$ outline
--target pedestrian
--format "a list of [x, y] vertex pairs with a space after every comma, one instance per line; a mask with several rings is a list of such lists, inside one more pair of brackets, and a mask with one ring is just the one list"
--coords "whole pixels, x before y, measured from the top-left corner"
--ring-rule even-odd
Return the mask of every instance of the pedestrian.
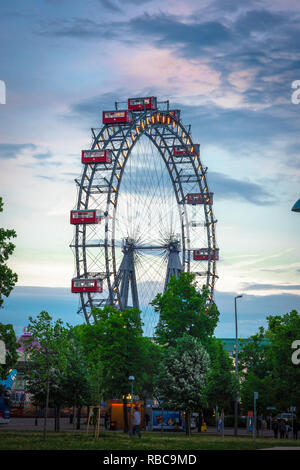
[[279, 427], [277, 419], [275, 419], [272, 425], [272, 427], [274, 434], [274, 438], [276, 438], [277, 440], [278, 436], [278, 433]]
[[149, 420], [150, 422], [150, 417], [148, 413], [146, 413], [145, 416], [146, 430], [148, 430]]
[[293, 439], [297, 440], [298, 439], [299, 423], [295, 420], [293, 420], [293, 424], [292, 428], [293, 434]]
[[285, 436], [286, 429], [285, 428], [285, 424], [283, 420], [281, 420], [279, 425], [280, 439], [283, 439]]
[[289, 438], [290, 426], [288, 423], [289, 422], [286, 422], [285, 427], [285, 437], [288, 439]]
[[141, 419], [141, 415], [139, 411], [137, 406], [135, 406], [134, 417], [133, 415], [134, 421], [133, 436], [136, 432], [138, 436], [140, 439], [141, 437], [140, 429]]
[[107, 411], [106, 410], [104, 418], [105, 424], [105, 429], [109, 429], [109, 412]]
[[179, 429], [179, 420], [176, 416], [174, 426], [174, 430], [177, 432]]
[[198, 432], [201, 432], [202, 422], [203, 421], [202, 412], [198, 414]]

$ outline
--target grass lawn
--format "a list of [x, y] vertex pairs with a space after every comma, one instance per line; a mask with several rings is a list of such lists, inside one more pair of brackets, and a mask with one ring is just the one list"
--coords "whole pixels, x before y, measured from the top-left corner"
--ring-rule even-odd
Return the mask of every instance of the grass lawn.
[[126, 434], [118, 432], [114, 433], [110, 432], [101, 432], [99, 438], [95, 440], [92, 433], [88, 436], [80, 432], [63, 432], [59, 433], [51, 432], [47, 432], [47, 441], [44, 442], [42, 432], [20, 431], [0, 431], [0, 450], [109, 450], [163, 450], [249, 450], [282, 446], [300, 446], [300, 441], [272, 439], [268, 438], [257, 438], [255, 447], [252, 438], [245, 437], [225, 437], [223, 441], [221, 436], [194, 435], [188, 438], [185, 434], [180, 434], [142, 433], [142, 440], [136, 437], [131, 438]]

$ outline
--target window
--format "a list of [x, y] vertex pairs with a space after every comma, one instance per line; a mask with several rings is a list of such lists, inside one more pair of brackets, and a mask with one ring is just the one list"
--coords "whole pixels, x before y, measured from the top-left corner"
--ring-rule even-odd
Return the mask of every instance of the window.
[[108, 118], [114, 118], [123, 117], [125, 116], [125, 112], [107, 112], [106, 114], [105, 112], [105, 117]]

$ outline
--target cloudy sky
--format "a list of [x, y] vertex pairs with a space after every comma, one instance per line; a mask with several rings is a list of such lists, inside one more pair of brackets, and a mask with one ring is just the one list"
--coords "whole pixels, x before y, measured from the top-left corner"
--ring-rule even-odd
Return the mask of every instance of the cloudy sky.
[[69, 222], [69, 210], [74, 206], [76, 195], [74, 180], [81, 172], [80, 150], [91, 145], [91, 127], [101, 127], [101, 110], [112, 108], [115, 101], [123, 101], [132, 96], [154, 95], [180, 109], [185, 123], [192, 126], [194, 141], [201, 143], [201, 159], [208, 168], [208, 183], [214, 194], [214, 212], [217, 219], [217, 240], [220, 251], [216, 299], [221, 315], [216, 335], [227, 337], [234, 336], [234, 296], [243, 292], [244, 298], [239, 300], [240, 336], [253, 334], [269, 314], [282, 314], [294, 308], [300, 311], [300, 215], [291, 212], [291, 207], [300, 196], [300, 105], [292, 101], [292, 83], [300, 78], [300, 4], [294, 0], [272, 0], [242, 2], [233, 0], [185, 0], [126, 0], [71, 0], [16, 1], [1, 3], [0, 54], [0, 79], [6, 83], [6, 104], [0, 104], [0, 192], [5, 204], [0, 225], [17, 230], [16, 249], [9, 265], [20, 275], [18, 285], [0, 312], [0, 321], [13, 323], [18, 333], [26, 323], [28, 315], [34, 315], [44, 309], [70, 323], [83, 321], [76, 313], [78, 300], [68, 292], [74, 269], [74, 260], [69, 246], [73, 232]]

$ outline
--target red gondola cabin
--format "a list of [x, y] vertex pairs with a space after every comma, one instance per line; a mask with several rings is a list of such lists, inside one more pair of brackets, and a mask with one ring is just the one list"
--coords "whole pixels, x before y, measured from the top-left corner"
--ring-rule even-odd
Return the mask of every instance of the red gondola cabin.
[[[176, 120], [178, 121], [180, 117], [180, 110], [171, 110], [167, 111], [159, 111], [160, 116], [162, 115], [168, 117], [170, 122], [172, 122], [174, 118]], [[172, 117], [173, 119], [171, 119]]]
[[116, 111], [103, 111], [103, 124], [107, 124], [130, 123], [132, 122], [132, 113], [127, 110], [118, 111], [120, 110]]
[[71, 288], [71, 292], [74, 293], [96, 292], [103, 292], [103, 280], [99, 278], [89, 278], [85, 279], [81, 278], [74, 278], [72, 279]]
[[180, 116], [180, 110], [170, 110], [169, 113], [175, 120], [179, 120]]
[[97, 224], [101, 222], [101, 219], [103, 215], [101, 211], [97, 210], [71, 210], [70, 213], [70, 223], [73, 224]]
[[219, 260], [219, 249], [212, 250], [214, 249], [209, 250], [208, 248], [200, 248], [202, 249], [194, 250], [193, 253], [193, 259], [195, 260], [199, 260], [203, 261], [211, 259], [212, 260]]
[[213, 204], [213, 193], [207, 193], [202, 195], [201, 193], [188, 193], [186, 197], [186, 203], [189, 204], [195, 205], [200, 204]]
[[111, 150], [107, 149], [108, 150], [102, 150], [96, 149], [98, 150], [82, 150], [82, 162], [83, 164], [88, 163], [112, 163], [112, 154]]
[[150, 109], [154, 110], [157, 109], [157, 98], [155, 97], [143, 97], [141, 98], [132, 98], [128, 99], [128, 109], [137, 111], [146, 109]]
[[173, 147], [173, 155], [176, 156], [185, 156], [189, 154], [189, 153], [193, 155], [199, 154], [199, 144], [194, 144], [196, 145], [188, 145], [187, 147], [181, 146], [177, 146]]

